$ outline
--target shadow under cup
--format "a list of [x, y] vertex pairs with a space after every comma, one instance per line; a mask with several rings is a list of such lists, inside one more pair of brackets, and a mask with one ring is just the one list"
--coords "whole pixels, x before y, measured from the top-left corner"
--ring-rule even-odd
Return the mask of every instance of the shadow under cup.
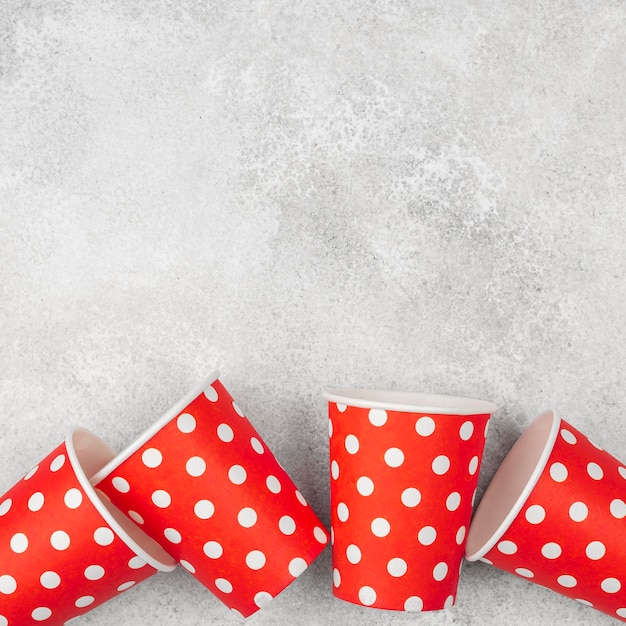
[[323, 393], [329, 404], [331, 518], [333, 534], [333, 592], [336, 597], [362, 606], [401, 611], [429, 611], [452, 607], [455, 601], [460, 570], [490, 415], [497, 407], [490, 402], [447, 396], [351, 389], [331, 389]]

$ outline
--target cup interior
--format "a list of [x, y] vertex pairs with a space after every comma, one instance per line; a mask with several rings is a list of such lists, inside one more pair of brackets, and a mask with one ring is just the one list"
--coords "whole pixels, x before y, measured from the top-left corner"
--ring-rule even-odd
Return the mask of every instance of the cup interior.
[[496, 472], [483, 497], [474, 515], [467, 538], [466, 549], [466, 558], [470, 561], [478, 560], [488, 552], [499, 541], [523, 507], [545, 468], [559, 430], [560, 420], [552, 411], [546, 411], [534, 420], [515, 443]]
[[113, 531], [120, 537], [125, 544], [146, 562], [158, 570], [165, 571], [172, 571], [176, 566], [176, 561], [151, 538], [114, 506], [103, 493], [97, 492], [88, 479], [116, 456], [116, 452], [98, 437], [89, 431], [77, 427], [66, 436], [66, 447], [70, 461], [81, 486], [93, 504]]

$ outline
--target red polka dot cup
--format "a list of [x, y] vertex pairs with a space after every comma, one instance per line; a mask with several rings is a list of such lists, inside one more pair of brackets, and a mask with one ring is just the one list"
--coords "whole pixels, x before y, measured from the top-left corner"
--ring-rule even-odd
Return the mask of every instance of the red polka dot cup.
[[277, 595], [308, 567], [328, 543], [327, 531], [299, 491], [219, 380], [216, 372], [173, 407], [144, 435], [94, 478], [94, 483], [207, 588], [238, 615], [248, 617]]
[[472, 521], [466, 548], [467, 559], [471, 561], [481, 560], [597, 609], [626, 622], [626, 467], [605, 451], [601, 450], [584, 435], [549, 410], [538, 417], [519, 438], [497, 471], [484, 495]]
[[59, 625], [90, 610], [161, 570], [170, 571], [176, 567], [174, 560], [90, 485], [89, 478], [115, 455], [112, 449], [89, 431], [77, 429], [72, 431], [62, 443], [0, 499], [0, 626], [25, 626], [34, 624]]
[[429, 611], [452, 607], [455, 601], [466, 533], [469, 524], [489, 418], [497, 406], [486, 401], [435, 395], [350, 389], [327, 390], [323, 396], [329, 401], [331, 496], [331, 517], [333, 533], [333, 592], [336, 597], [353, 603], [376, 608], [403, 611]]

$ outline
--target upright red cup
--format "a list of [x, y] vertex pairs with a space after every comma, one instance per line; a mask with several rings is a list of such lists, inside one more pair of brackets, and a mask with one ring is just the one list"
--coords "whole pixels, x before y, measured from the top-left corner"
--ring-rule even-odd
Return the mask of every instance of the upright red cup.
[[34, 624], [61, 625], [70, 619], [79, 616], [128, 589], [159, 571], [172, 571], [176, 565], [175, 561], [90, 485], [89, 478], [115, 456], [115, 452], [93, 434], [83, 429], [73, 429], [63, 442], [0, 499], [0, 626], [25, 626]]
[[490, 414], [497, 408], [494, 404], [480, 400], [434, 395], [354, 389], [332, 389], [323, 393], [329, 404], [331, 495], [331, 515], [333, 534], [333, 592], [336, 597], [353, 603], [375, 608], [404, 611], [429, 611], [452, 607], [455, 601], [466, 533], [469, 523]]
[[176, 405], [124, 452], [94, 477], [93, 482], [194, 576], [232, 610], [245, 617], [254, 613], [298, 577], [320, 553], [328, 542], [327, 531], [297, 488], [214, 373]]
[[547, 411], [532, 422], [510, 451], [491, 481], [473, 518], [466, 547], [467, 560], [481, 560], [528, 580], [539, 584], [626, 622], [626, 467], [607, 452], [600, 449], [583, 434], [551, 411]]

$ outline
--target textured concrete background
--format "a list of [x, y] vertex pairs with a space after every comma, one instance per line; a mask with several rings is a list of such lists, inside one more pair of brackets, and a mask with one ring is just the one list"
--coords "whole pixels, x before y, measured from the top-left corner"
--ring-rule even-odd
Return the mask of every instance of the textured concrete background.
[[[327, 432], [323, 385], [345, 384], [469, 395], [493, 400], [501, 406], [491, 427], [480, 483], [482, 490], [513, 441], [540, 409], [553, 407], [615, 455], [625, 458], [626, 274], [626, 121], [626, 3], [536, 2], [519, 7], [483, 2], [340, 1], [298, 2], [79, 0], [2, 0], [0, 14], [0, 492], [8, 488], [59, 441], [68, 424], [83, 424], [121, 449], [213, 367], [326, 523], [328, 519]], [[612, 624], [613, 619], [481, 563], [465, 565], [455, 609], [417, 616], [363, 609], [332, 599], [330, 550], [254, 620], [257, 625]], [[179, 571], [153, 579], [82, 618], [82, 624], [189, 625], [235, 623], [226, 609], [187, 574]]]

